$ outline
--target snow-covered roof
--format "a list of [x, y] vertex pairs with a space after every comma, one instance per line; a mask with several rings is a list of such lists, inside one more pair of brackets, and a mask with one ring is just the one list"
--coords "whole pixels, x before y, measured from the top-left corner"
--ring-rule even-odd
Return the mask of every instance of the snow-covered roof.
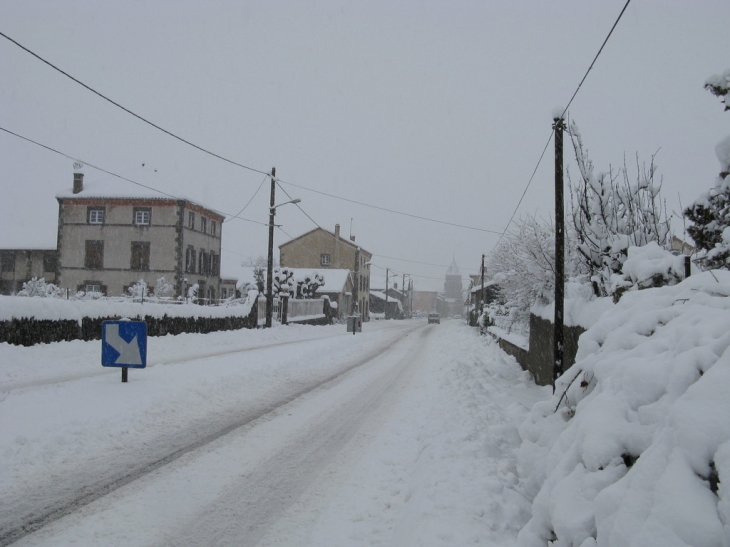
[[173, 199], [188, 199], [183, 197], [173, 196], [156, 191], [144, 186], [132, 183], [122, 179], [91, 179], [91, 181], [86, 176], [83, 181], [83, 188], [81, 192], [74, 194], [72, 186], [65, 189], [56, 194], [56, 198], [131, 198], [162, 199], [166, 200]]
[[470, 291], [471, 293], [475, 293], [483, 289], [483, 288], [487, 288], [491, 286], [497, 285], [499, 283], [495, 280], [491, 280], [489, 281], [484, 283], [483, 286], [481, 285], [474, 286]]
[[[374, 297], [381, 300], [386, 301], [386, 295], [384, 292], [376, 291], [372, 291], [372, 289], [369, 293], [369, 294]], [[399, 300], [398, 299], [393, 297], [394, 296], [387, 296], [387, 301], [392, 302], [399, 302]]]

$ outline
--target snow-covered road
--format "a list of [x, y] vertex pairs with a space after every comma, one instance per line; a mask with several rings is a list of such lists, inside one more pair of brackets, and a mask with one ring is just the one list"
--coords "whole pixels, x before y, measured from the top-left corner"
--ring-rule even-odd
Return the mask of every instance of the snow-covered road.
[[294, 327], [149, 339], [150, 368], [131, 372], [129, 384], [121, 384], [118, 371], [99, 367], [99, 343], [66, 343], [30, 348], [0, 347], [4, 363], [0, 424], [0, 447], [6, 463], [0, 473], [2, 544], [33, 545], [423, 545], [461, 544], [478, 539], [510, 544], [527, 517], [527, 503], [517, 492], [513, 449], [520, 443], [516, 427], [530, 405], [548, 394], [530, 383], [520, 368], [459, 321], [431, 327], [421, 321], [369, 323], [361, 335], [346, 335], [343, 327]]

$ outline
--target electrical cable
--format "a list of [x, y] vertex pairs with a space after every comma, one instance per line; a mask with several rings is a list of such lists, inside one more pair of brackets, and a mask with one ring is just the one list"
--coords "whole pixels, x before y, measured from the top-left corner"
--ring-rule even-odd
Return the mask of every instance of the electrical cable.
[[[621, 11], [603, 42], [594, 58], [577, 87], [566, 107], [564, 108], [560, 118], [564, 119], [565, 115], [603, 50], [626, 10], [631, 0], [627, 0]], [[532, 182], [551, 140], [554, 134], [554, 127], [551, 132], [545, 147], [543, 150], [532, 174], [505, 228], [501, 233], [500, 237], [489, 254], [493, 252], [500, 243], [508, 229]]]
[[[226, 162], [251, 171], [266, 175], [267, 172], [242, 164], [211, 151], [176, 134], [147, 119], [103, 94], [55, 65], [7, 35], [0, 31], [0, 35], [42, 62], [101, 98], [124, 111], [143, 122], [184, 143], [216, 158]], [[500, 232], [439, 220], [394, 210], [338, 196], [309, 188], [289, 182], [277, 178], [280, 182], [335, 199], [403, 216], [456, 227], [490, 233], [499, 234]]]
[[[181, 197], [173, 195], [148, 185], [143, 184], [95, 165], [85, 160], [70, 155], [12, 131], [0, 126], [0, 130], [18, 138], [43, 148], [47, 150], [71, 160], [81, 163], [99, 171], [119, 179], [160, 194], [167, 197], [177, 200], [187, 200]], [[234, 215], [208, 207], [206, 208], [225, 217], [229, 217], [228, 221], [236, 217], [236, 219], [264, 226], [268, 226], [268, 224], [244, 218], [237, 215]]]
[[251, 171], [263, 174], [267, 174], [266, 172], [256, 169], [226, 158], [192, 142], [185, 139], [145, 118], [108, 97], [66, 72], [0, 31], [0, 35], [47, 65], [101, 98], [147, 124], [178, 140], [203, 152], [226, 162]]

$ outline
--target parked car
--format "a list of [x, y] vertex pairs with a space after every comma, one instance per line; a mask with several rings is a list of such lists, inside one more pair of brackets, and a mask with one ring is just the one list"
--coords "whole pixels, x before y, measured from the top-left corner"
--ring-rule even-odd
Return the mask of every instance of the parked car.
[[429, 313], [428, 316], [428, 322], [429, 324], [433, 323], [440, 324], [440, 315], [437, 313]]

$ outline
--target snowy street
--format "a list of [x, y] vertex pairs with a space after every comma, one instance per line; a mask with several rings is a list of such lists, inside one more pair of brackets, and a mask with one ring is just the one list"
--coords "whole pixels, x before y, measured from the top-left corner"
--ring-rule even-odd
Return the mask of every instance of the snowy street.
[[130, 370], [130, 383], [121, 384], [119, 370], [99, 366], [100, 342], [74, 342], [24, 348], [0, 345], [3, 362], [0, 443], [4, 464], [0, 472], [2, 545], [417, 545], [512, 544], [529, 517], [530, 502], [518, 493], [515, 452], [521, 441], [517, 429], [534, 403], [550, 396], [550, 388], [537, 388], [514, 361], [460, 320], [429, 326], [422, 320], [368, 323], [360, 335], [345, 334], [343, 326], [282, 328], [149, 338], [147, 370]]

